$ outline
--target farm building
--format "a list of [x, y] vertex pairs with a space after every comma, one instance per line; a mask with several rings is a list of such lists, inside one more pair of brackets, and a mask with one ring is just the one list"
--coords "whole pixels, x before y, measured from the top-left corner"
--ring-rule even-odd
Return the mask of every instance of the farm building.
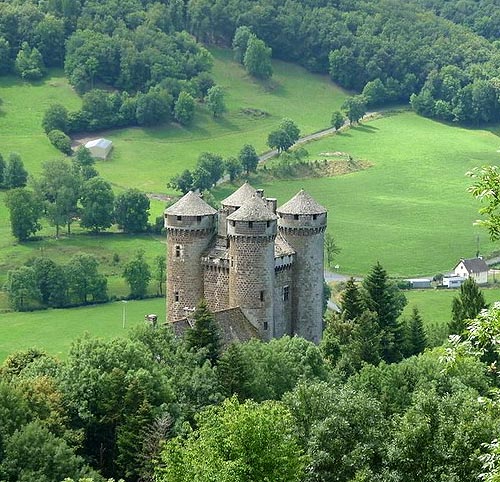
[[102, 138], [89, 141], [84, 145], [90, 151], [91, 155], [95, 158], [106, 159], [108, 155], [112, 148], [112, 141]]
[[417, 278], [413, 279], [409, 279], [407, 280], [411, 289], [420, 289], [431, 288], [431, 279], [427, 278]]
[[454, 274], [465, 278], [472, 277], [477, 284], [486, 284], [488, 281], [488, 273], [489, 269], [486, 263], [483, 258], [479, 257], [478, 258], [466, 259], [461, 259], [454, 269]]
[[466, 278], [461, 276], [449, 275], [450, 276], [445, 276], [444, 275], [442, 283], [444, 287], [445, 286], [449, 288], [458, 288], [462, 285]]

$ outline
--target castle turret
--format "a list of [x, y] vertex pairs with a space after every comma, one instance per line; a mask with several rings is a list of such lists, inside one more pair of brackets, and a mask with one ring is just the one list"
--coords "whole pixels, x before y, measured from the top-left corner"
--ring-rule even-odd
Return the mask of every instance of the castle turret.
[[323, 325], [324, 237], [327, 221], [327, 214], [326, 209], [317, 203], [309, 194], [302, 190], [289, 201], [277, 209], [279, 232], [296, 252], [294, 266], [294, 287], [292, 297], [292, 333], [317, 343], [321, 340]]
[[277, 216], [269, 210], [259, 193], [255, 193], [252, 197], [239, 208], [227, 217], [227, 233], [229, 244], [229, 260], [230, 264], [229, 279], [229, 307], [240, 307], [251, 323], [257, 328], [264, 339], [271, 339], [274, 335], [273, 309], [274, 303], [274, 242], [277, 232]]
[[248, 182], [245, 182], [233, 193], [221, 202], [221, 207], [219, 211], [219, 223], [218, 234], [222, 237], [227, 237], [227, 225], [226, 221], [227, 217], [241, 207], [246, 202], [250, 200], [257, 192]]
[[165, 210], [165, 225], [167, 232], [167, 318], [171, 322], [185, 317], [185, 309], [193, 309], [204, 295], [203, 280], [203, 267], [201, 263], [201, 256], [208, 247], [216, 232], [216, 210], [203, 201], [199, 195], [190, 191], [177, 202]]

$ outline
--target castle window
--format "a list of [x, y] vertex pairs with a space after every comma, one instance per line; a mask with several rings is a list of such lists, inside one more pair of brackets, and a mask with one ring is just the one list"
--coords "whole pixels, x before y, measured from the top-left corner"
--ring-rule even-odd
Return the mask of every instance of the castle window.
[[174, 293], [174, 300], [175, 302], [179, 302], [179, 292], [177, 291], [175, 292]]
[[176, 217], [177, 221], [181, 221], [182, 220], [182, 216], [178, 215]]
[[232, 221], [231, 222], [232, 226], [235, 227], [236, 223], [234, 220]]
[[253, 228], [253, 221], [249, 221], [248, 223], [248, 227], [251, 228]]
[[235, 266], [234, 265], [234, 259], [235, 258], [231, 257], [230, 262], [231, 267]]
[[226, 245], [227, 248], [230, 248], [230, 238], [227, 238]]
[[181, 247], [180, 245], [176, 245], [175, 248], [175, 256], [177, 257], [181, 257]]
[[264, 292], [262, 289], [260, 292], [260, 301], [263, 302], [264, 300]]
[[268, 329], [268, 323], [266, 320], [263, 324], [263, 327], [266, 332]]
[[315, 214], [313, 214], [313, 220], [316, 220], [317, 219], [317, 215]]
[[283, 301], [287, 301], [289, 298], [289, 286], [287, 285], [283, 287]]
[[270, 225], [270, 221], [267, 221], [267, 226], [269, 229]]
[[294, 220], [299, 220], [299, 215], [298, 214], [294, 214]]
[[201, 222], [202, 218], [202, 216], [197, 216], [197, 221], [198, 223]]

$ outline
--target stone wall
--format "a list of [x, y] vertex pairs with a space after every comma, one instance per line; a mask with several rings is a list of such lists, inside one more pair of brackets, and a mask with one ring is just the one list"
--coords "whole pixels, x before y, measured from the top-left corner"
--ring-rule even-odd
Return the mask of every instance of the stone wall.
[[274, 332], [273, 337], [278, 338], [287, 335], [292, 335], [292, 299], [294, 288], [293, 284], [292, 271], [293, 264], [281, 268], [275, 271], [274, 294]]
[[201, 256], [210, 244], [215, 234], [215, 220], [213, 216], [208, 216], [192, 225], [195, 229], [190, 229], [189, 220], [184, 219], [171, 224], [167, 221], [167, 312], [167, 321], [174, 321], [182, 318], [186, 315], [184, 308], [194, 308], [203, 296], [203, 267], [201, 263]]
[[229, 268], [206, 264], [204, 268], [204, 297], [207, 302], [208, 306], [211, 311], [217, 311], [229, 308]]
[[274, 236], [230, 236], [230, 244], [229, 251], [230, 263], [229, 286], [229, 304], [231, 308], [240, 307], [249, 320], [259, 331], [263, 339], [269, 339], [273, 337], [274, 329], [273, 325], [274, 285]]

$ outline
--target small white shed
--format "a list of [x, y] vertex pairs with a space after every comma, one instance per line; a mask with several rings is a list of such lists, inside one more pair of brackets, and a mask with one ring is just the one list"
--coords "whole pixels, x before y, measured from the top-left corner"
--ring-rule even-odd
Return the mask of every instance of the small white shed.
[[102, 138], [89, 141], [84, 146], [90, 151], [91, 155], [95, 158], [106, 159], [108, 155], [112, 148], [112, 141]]

